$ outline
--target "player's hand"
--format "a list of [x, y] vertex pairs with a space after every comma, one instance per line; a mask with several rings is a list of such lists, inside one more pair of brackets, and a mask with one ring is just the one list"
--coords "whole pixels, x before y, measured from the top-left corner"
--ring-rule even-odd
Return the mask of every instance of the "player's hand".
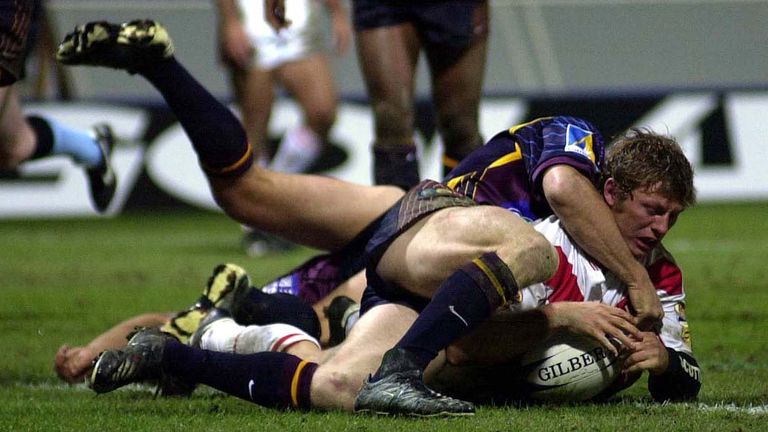
[[284, 28], [290, 27], [291, 21], [286, 19], [285, 0], [264, 0], [265, 2], [264, 7], [265, 19], [270, 26], [277, 32]]
[[619, 350], [611, 340], [619, 341], [626, 349], [633, 349], [636, 342], [640, 337], [641, 333], [635, 325], [635, 318], [627, 312], [618, 308], [597, 302], [558, 302], [549, 304], [551, 311], [550, 320], [554, 329], [564, 329], [572, 333], [583, 335], [595, 339], [607, 350], [615, 355], [619, 355]]
[[641, 338], [635, 344], [632, 350], [628, 354], [624, 362], [624, 370], [628, 373], [635, 373], [647, 370], [653, 374], [660, 374], [667, 370], [669, 363], [669, 358], [667, 350], [657, 335], [652, 332], [641, 332]]
[[331, 21], [335, 51], [337, 55], [341, 56], [345, 54], [351, 44], [353, 33], [350, 21], [346, 9], [342, 7], [339, 7], [331, 12]]
[[649, 278], [643, 277], [638, 284], [628, 286], [628, 293], [631, 307], [635, 316], [638, 328], [645, 331], [656, 331], [660, 329], [661, 323], [664, 313], [660, 300], [654, 287]]
[[66, 382], [73, 384], [83, 382], [86, 375], [91, 369], [92, 361], [97, 354], [87, 347], [76, 347], [72, 348], [67, 345], [62, 345], [58, 350], [55, 356], [54, 365], [54, 369], [58, 377]]
[[241, 22], [230, 20], [220, 25], [219, 32], [219, 46], [221, 59], [224, 63], [242, 70], [248, 69], [251, 64], [255, 50]]

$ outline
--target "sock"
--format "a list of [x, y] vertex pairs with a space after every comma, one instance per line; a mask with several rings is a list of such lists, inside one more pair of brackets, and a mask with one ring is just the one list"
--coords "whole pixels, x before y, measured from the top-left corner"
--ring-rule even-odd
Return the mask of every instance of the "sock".
[[179, 62], [172, 58], [165, 61], [154, 63], [140, 72], [152, 85], [158, 89], [175, 114], [190, 139], [202, 167], [208, 174], [222, 176], [237, 176], [248, 170], [253, 163], [253, 149], [247, 141], [245, 132], [236, 116], [203, 87]]
[[284, 352], [298, 342], [307, 341], [314, 343], [319, 349], [320, 345], [318, 341], [301, 330], [290, 325], [278, 323], [263, 326], [251, 325], [246, 326], [238, 324], [231, 318], [224, 318], [211, 323], [202, 335], [200, 348], [215, 351], [242, 354], [249, 354], [269, 351]]
[[89, 167], [94, 167], [100, 165], [104, 159], [99, 147], [91, 133], [71, 128], [53, 119], [36, 116], [28, 116], [27, 120], [35, 133], [37, 138], [37, 148], [31, 159], [37, 159], [52, 155], [68, 155], [77, 163]]
[[402, 149], [388, 149], [380, 148], [375, 145], [373, 149], [374, 155], [374, 180], [375, 184], [380, 185], [384, 184], [397, 186], [406, 191], [420, 182], [420, 178], [416, 148], [412, 144]]
[[245, 355], [210, 351], [191, 348], [171, 339], [165, 346], [162, 367], [164, 372], [190, 382], [204, 384], [229, 394], [265, 407], [280, 408], [309, 409], [311, 405], [310, 385], [318, 364], [305, 361], [295, 356], [279, 352], [267, 352]]
[[465, 143], [465, 145], [449, 147], [447, 145], [442, 158], [442, 173], [444, 178], [448, 177], [449, 172], [456, 167], [465, 157], [478, 148], [482, 147], [484, 143], [482, 136], [478, 136], [473, 146], [471, 143]]
[[500, 306], [509, 301], [518, 301], [519, 290], [512, 274], [507, 265], [494, 253], [487, 253], [456, 271], [442, 284], [429, 303], [420, 313], [417, 319], [400, 341], [394, 347], [401, 348], [415, 356], [415, 360], [422, 370], [437, 356], [438, 352], [446, 347], [452, 342], [476, 327], [486, 319]]
[[276, 323], [288, 324], [298, 328], [315, 338], [319, 338], [321, 329], [318, 317], [313, 308], [307, 303], [295, 296], [281, 293], [273, 294], [267, 294], [256, 288], [251, 288], [238, 309], [233, 312], [233, 316], [238, 323], [249, 325], [264, 325]]
[[288, 173], [301, 173], [306, 171], [311, 166], [321, 153], [323, 143], [320, 137], [316, 133], [306, 126], [299, 126], [286, 132], [269, 167], [273, 170]]

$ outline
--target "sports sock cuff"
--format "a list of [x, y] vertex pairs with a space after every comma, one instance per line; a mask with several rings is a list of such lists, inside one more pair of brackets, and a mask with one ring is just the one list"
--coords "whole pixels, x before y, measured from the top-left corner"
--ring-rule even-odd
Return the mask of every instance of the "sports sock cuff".
[[293, 408], [307, 410], [311, 408], [311, 385], [314, 374], [318, 368], [318, 364], [302, 360], [298, 365], [291, 383], [291, 403]]
[[26, 119], [36, 135], [36, 146], [35, 151], [31, 158], [32, 159], [38, 159], [50, 155], [53, 148], [54, 137], [52, 128], [44, 118], [36, 116], [27, 116]]
[[494, 252], [489, 252], [475, 259], [470, 263], [460, 269], [467, 274], [484, 293], [492, 310], [508, 303], [519, 303], [521, 294], [514, 276], [509, 268], [499, 256]]
[[207, 174], [218, 177], [236, 177], [244, 173], [252, 166], [254, 161], [253, 152], [253, 148], [249, 142], [246, 145], [245, 152], [238, 159], [231, 163], [228, 163], [224, 161], [206, 161], [200, 160], [200, 165]]

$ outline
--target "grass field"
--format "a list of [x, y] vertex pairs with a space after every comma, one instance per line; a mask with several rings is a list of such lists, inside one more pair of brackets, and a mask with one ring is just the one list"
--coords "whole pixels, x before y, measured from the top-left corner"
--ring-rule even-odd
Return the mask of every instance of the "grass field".
[[473, 418], [453, 420], [420, 420], [356, 416], [339, 413], [298, 413], [267, 410], [212, 391], [200, 391], [188, 399], [154, 399], [150, 388], [132, 387], [99, 397], [82, 386], [61, 385], [51, 370], [53, 355], [61, 343], [83, 344], [105, 327], [131, 315], [147, 311], [167, 311], [186, 306], [195, 298], [215, 263], [231, 261], [247, 267], [255, 282], [262, 282], [302, 261], [312, 253], [308, 250], [257, 259], [245, 257], [238, 248], [239, 227], [221, 215], [206, 213], [138, 213], [100, 220], [0, 221], [0, 341], [0, 431], [115, 430], [148, 431], [173, 430], [235, 431], [290, 430], [418, 431], [422, 430], [541, 431], [621, 430], [626, 431], [768, 431], [768, 287], [768, 265], [768, 202], [736, 205], [702, 205], [685, 213], [665, 243], [682, 265], [689, 302], [687, 310], [696, 354], [702, 366], [704, 385], [697, 403], [656, 405], [649, 398], [643, 379], [609, 404], [554, 407], [482, 407]]

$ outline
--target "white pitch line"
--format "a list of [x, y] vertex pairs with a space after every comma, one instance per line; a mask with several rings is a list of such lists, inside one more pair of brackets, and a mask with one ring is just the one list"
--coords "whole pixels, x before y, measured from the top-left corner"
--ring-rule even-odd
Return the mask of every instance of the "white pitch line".
[[690, 403], [660, 404], [642, 403], [638, 402], [633, 404], [635, 407], [644, 409], [651, 408], [655, 408], [658, 410], [663, 410], [665, 406], [676, 407], [684, 406], [696, 410], [704, 412], [727, 412], [740, 414], [757, 415], [768, 415], [768, 405], [756, 405], [740, 406], [733, 403], [722, 402], [712, 405], [704, 403]]

